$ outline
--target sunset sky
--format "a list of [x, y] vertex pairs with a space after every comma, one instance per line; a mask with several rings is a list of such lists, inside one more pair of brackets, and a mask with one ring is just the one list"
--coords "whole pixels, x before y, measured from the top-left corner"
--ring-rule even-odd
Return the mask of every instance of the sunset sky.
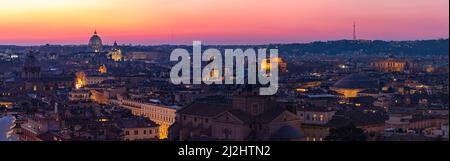
[[0, 44], [35, 45], [50, 43], [55, 44], [86, 44], [95, 28], [106, 44], [110, 44], [116, 40], [121, 44], [125, 43], [142, 44], [188, 44], [195, 40], [199, 40], [209, 44], [252, 44], [275, 43], [306, 42], [326, 40], [351, 39], [353, 21], [357, 22], [357, 37], [363, 39], [406, 40], [448, 38], [449, 32], [449, 0], [0, 0]]

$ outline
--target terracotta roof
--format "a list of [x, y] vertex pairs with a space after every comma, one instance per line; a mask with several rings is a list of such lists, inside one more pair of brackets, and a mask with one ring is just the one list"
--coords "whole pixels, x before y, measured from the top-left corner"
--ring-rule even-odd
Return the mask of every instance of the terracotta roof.
[[117, 121], [117, 125], [121, 128], [138, 128], [153, 127], [157, 127], [158, 125], [154, 122], [148, 119], [140, 118], [128, 118], [124, 119], [121, 119]]
[[180, 114], [193, 115], [209, 117], [213, 117], [229, 109], [231, 109], [232, 105], [230, 104], [217, 103], [199, 102], [195, 102], [183, 108], [176, 112]]
[[228, 110], [226, 111], [230, 113], [234, 116], [237, 117], [237, 118], [245, 123], [251, 122], [252, 118], [253, 117], [249, 114], [243, 111], [235, 109], [230, 109], [232, 110]]
[[266, 123], [270, 122], [280, 115], [282, 113], [286, 111], [287, 111], [287, 110], [280, 108], [274, 108], [270, 110], [265, 112], [266, 113], [261, 114], [256, 117], [256, 120], [259, 122]]

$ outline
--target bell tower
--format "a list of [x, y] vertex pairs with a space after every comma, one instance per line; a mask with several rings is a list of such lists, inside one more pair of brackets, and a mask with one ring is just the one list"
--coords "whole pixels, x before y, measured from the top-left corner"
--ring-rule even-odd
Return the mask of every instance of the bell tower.
[[244, 87], [240, 89], [234, 94], [233, 99], [233, 109], [237, 109], [248, 113], [254, 116], [261, 114], [269, 110], [274, 106], [273, 102], [275, 102], [275, 97], [271, 96], [267, 96], [259, 95], [259, 87], [257, 88], [256, 89], [257, 85], [245, 85]]

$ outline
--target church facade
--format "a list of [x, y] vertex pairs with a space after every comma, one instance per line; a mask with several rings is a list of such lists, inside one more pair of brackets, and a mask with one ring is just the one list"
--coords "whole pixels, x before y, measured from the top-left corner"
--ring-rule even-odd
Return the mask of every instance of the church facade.
[[177, 111], [177, 121], [171, 126], [169, 134], [171, 140], [228, 140], [233, 141], [256, 140], [305, 140], [300, 128], [301, 122], [299, 117], [285, 108], [276, 104], [275, 98], [271, 96], [260, 96], [252, 89], [244, 89], [235, 93], [231, 100], [226, 100], [219, 98], [215, 98], [197, 101], [192, 104]]

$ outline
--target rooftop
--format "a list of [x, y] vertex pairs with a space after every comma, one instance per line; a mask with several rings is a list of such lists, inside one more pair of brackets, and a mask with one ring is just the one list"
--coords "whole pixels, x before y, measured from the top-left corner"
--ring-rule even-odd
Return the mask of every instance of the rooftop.
[[377, 86], [377, 85], [376, 81], [375, 81], [366, 75], [364, 74], [351, 74], [341, 79], [334, 84], [333, 87], [338, 88], [355, 89], [359, 89], [376, 88]]

